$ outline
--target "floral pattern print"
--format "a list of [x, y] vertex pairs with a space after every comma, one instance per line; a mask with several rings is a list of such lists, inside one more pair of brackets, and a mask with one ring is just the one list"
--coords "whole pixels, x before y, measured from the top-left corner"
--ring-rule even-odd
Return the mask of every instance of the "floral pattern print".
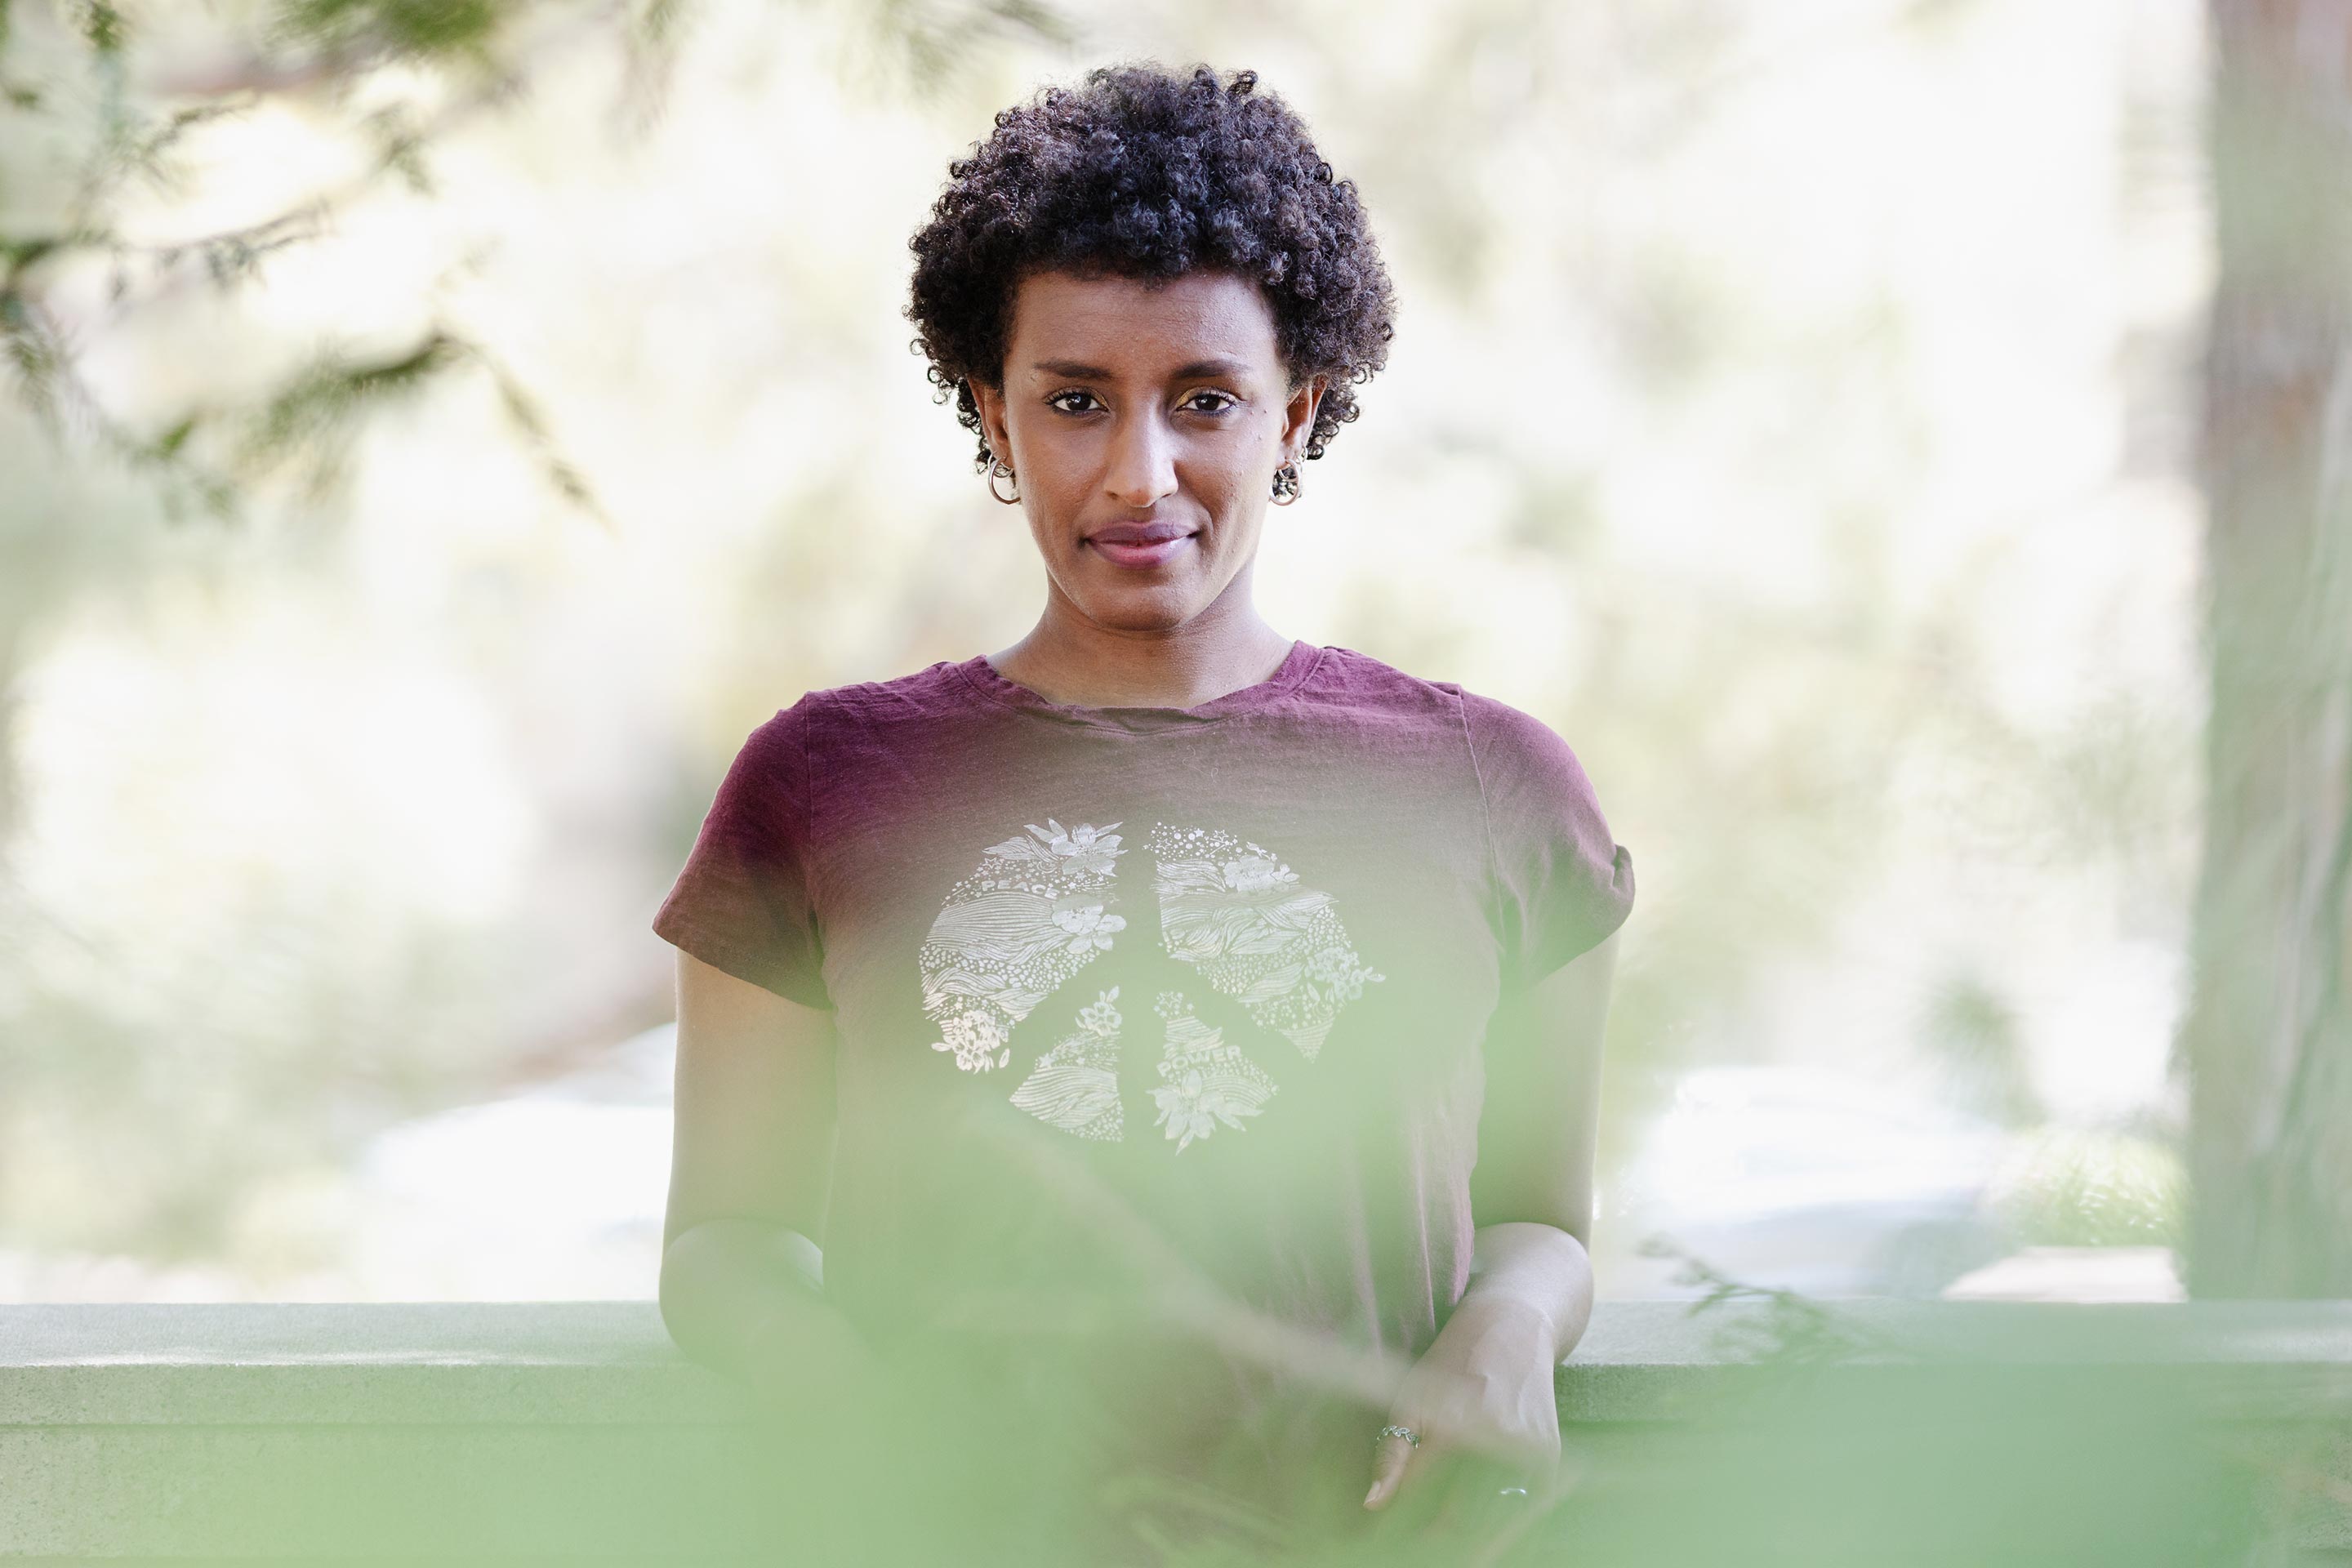
[[1157, 825], [1148, 843], [1155, 858], [1162, 942], [1172, 957], [1196, 966], [1208, 984], [1244, 1005], [1255, 1021], [1290, 1038], [1308, 1061], [1314, 1060], [1344, 1005], [1360, 997], [1365, 984], [1385, 979], [1357, 955], [1329, 895], [1304, 886], [1289, 866], [1261, 847], [1223, 831]]
[[1054, 916], [1056, 925], [1070, 933], [1068, 952], [1088, 956], [1095, 951], [1109, 951], [1112, 934], [1124, 928], [1125, 922], [1121, 917], [1106, 914], [1101, 906], [1086, 905], [1074, 908], [1057, 908]]
[[1208, 1137], [1220, 1122], [1230, 1129], [1244, 1130], [1243, 1118], [1256, 1116], [1276, 1090], [1276, 1083], [1237, 1047], [1223, 1041], [1222, 1031], [1199, 1018], [1182, 992], [1160, 992], [1154, 1006], [1166, 1024], [1166, 1049], [1157, 1070], [1162, 1081], [1151, 1093], [1160, 1111], [1154, 1125], [1162, 1126], [1181, 1154], [1192, 1142]]
[[1046, 831], [1030, 824], [1028, 830], [1039, 837], [1054, 856], [1068, 861], [1076, 868], [1090, 874], [1108, 876], [1114, 871], [1113, 862], [1118, 853], [1119, 837], [1108, 830], [1120, 825], [1115, 822], [1099, 828], [1085, 824], [1066, 831], [1055, 818], [1048, 817]]
[[[930, 1047], [972, 1074], [1009, 1068], [1016, 1026], [1118, 942], [1129, 922], [1115, 909], [1121, 823], [1064, 825], [1051, 817], [986, 850], [979, 868], [951, 889], [919, 953], [925, 1011], [940, 1032]], [[1342, 1010], [1383, 977], [1359, 956], [1328, 894], [1308, 887], [1281, 858], [1227, 832], [1159, 823], [1150, 833], [1162, 948], [1263, 1028], [1284, 1035], [1312, 1063]], [[1276, 1091], [1276, 1082], [1216, 1026], [1199, 1016], [1182, 991], [1160, 991], [1154, 1007], [1165, 1024], [1165, 1046], [1151, 1095], [1160, 1126], [1180, 1152], [1221, 1127], [1240, 1131]], [[1011, 1096], [1013, 1105], [1043, 1121], [1089, 1141], [1122, 1142], [1126, 1130], [1119, 1076], [1123, 1021], [1115, 984], [1076, 1011], [1076, 1026], [1045, 1049]]]
[[988, 848], [978, 870], [952, 888], [919, 954], [924, 1009], [941, 1032], [931, 1049], [953, 1055], [958, 1068], [979, 1073], [1009, 1065], [1013, 1027], [1110, 945], [1127, 922], [1113, 912], [1113, 878], [1122, 846], [1117, 822], [1066, 828], [1050, 816], [1045, 826], [1026, 825], [1027, 837], [1014, 837]]
[[1117, 1079], [1119, 1030], [1123, 1020], [1116, 1005], [1119, 987], [1113, 986], [1079, 1012], [1077, 1031], [1065, 1037], [1042, 1057], [1028, 1077], [1012, 1094], [1012, 1103], [1040, 1120], [1086, 1139], [1116, 1142], [1124, 1137], [1124, 1120]]
[[944, 1040], [934, 1045], [934, 1050], [952, 1050], [960, 1068], [981, 1072], [1009, 1062], [1010, 1051], [1004, 1026], [982, 1010], [971, 1010], [950, 1016], [943, 1026]]

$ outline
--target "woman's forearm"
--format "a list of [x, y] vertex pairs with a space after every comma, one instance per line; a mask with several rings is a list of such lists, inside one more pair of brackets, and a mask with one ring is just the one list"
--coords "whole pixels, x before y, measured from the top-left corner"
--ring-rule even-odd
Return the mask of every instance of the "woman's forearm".
[[789, 1228], [747, 1219], [718, 1219], [698, 1225], [674, 1237], [661, 1260], [659, 1307], [671, 1337], [689, 1358], [728, 1375], [743, 1378], [762, 1394], [802, 1393], [863, 1351], [846, 1321], [822, 1295], [822, 1254], [805, 1236]]
[[[1540, 1222], [1507, 1222], [1481, 1226], [1476, 1233], [1469, 1283], [1433, 1342], [1411, 1368], [1391, 1405], [1390, 1422], [1451, 1446], [1465, 1446], [1526, 1467], [1530, 1475], [1548, 1477], [1558, 1463], [1560, 1441], [1556, 1388], [1556, 1370], [1582, 1334], [1591, 1313], [1593, 1280], [1583, 1245], [1566, 1230]], [[1384, 1508], [1416, 1465], [1412, 1444], [1394, 1440], [1382, 1447], [1364, 1507]]]
[[1585, 1247], [1570, 1233], [1549, 1224], [1516, 1221], [1486, 1226], [1476, 1230], [1470, 1283], [1453, 1310], [1456, 1319], [1468, 1312], [1474, 1325], [1502, 1312], [1527, 1311], [1539, 1315], [1551, 1342], [1553, 1362], [1564, 1360], [1582, 1336], [1590, 1321], [1594, 1291], [1593, 1273]]

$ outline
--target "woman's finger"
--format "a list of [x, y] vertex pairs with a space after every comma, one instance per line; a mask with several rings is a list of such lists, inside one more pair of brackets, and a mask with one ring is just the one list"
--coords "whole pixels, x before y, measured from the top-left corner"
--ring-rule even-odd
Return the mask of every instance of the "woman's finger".
[[1426, 1528], [1437, 1510], [1464, 1456], [1442, 1436], [1425, 1438], [1415, 1451], [1387, 1505], [1390, 1512], [1406, 1514], [1417, 1527]]
[[1369, 1510], [1381, 1510], [1394, 1497], [1414, 1457], [1414, 1446], [1409, 1439], [1396, 1435], [1381, 1437], [1375, 1450], [1372, 1482], [1362, 1505]]

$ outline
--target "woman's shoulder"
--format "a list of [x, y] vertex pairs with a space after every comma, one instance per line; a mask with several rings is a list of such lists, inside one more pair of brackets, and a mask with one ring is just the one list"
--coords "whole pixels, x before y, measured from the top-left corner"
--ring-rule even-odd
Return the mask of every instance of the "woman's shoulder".
[[877, 721], [935, 715], [944, 710], [960, 678], [955, 663], [944, 661], [899, 678], [810, 689], [788, 705], [778, 709], [751, 730], [740, 748], [735, 769], [786, 780], [804, 778], [814, 756], [825, 752], [828, 740], [873, 729]]
[[1330, 646], [1317, 670], [1318, 683], [1327, 691], [1391, 708], [1418, 708], [1468, 729], [1480, 747], [1493, 741], [1517, 745], [1541, 744], [1537, 732], [1559, 738], [1541, 719], [1501, 700], [1472, 689], [1457, 680], [1413, 674], [1370, 655], [1349, 647]]
[[1339, 645], [1322, 645], [1322, 654], [1307, 686], [1317, 696], [1392, 709], [1422, 710], [1434, 715], [1450, 717], [1458, 711], [1467, 693], [1457, 682], [1413, 674], [1370, 654]]
[[1355, 649], [1328, 647], [1324, 664], [1331, 668], [1333, 682], [1391, 709], [1404, 706], [1423, 708], [1454, 728], [1468, 748], [1475, 766], [1488, 783], [1497, 774], [1529, 776], [1572, 793], [1589, 793], [1591, 787], [1575, 750], [1561, 732], [1538, 714], [1454, 680], [1414, 675]]
[[966, 689], [961, 661], [941, 660], [905, 675], [811, 689], [789, 707], [779, 710], [770, 723], [786, 727], [812, 727], [828, 721], [914, 717], [938, 712], [947, 705], [961, 703]]

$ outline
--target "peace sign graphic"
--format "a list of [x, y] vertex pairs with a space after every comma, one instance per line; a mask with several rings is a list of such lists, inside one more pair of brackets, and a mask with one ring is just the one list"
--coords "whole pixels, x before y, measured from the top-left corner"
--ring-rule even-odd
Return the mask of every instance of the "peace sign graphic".
[[[1122, 939], [1129, 922], [1117, 911], [1120, 822], [1067, 827], [1051, 818], [985, 850], [980, 868], [952, 888], [919, 954], [926, 1011], [942, 1035], [931, 1047], [975, 1075], [1010, 1066], [1014, 1028]], [[1148, 837], [1162, 950], [1220, 994], [1238, 1003], [1256, 1026], [1286, 1037], [1311, 1063], [1343, 1009], [1382, 975], [1361, 962], [1328, 893], [1307, 887], [1280, 858], [1226, 831], [1158, 823]], [[1200, 1017], [1184, 991], [1167, 988], [1152, 998], [1163, 1046], [1152, 1095], [1159, 1126], [1181, 1152], [1221, 1125], [1240, 1131], [1276, 1091], [1275, 1080], [1219, 1027]], [[1116, 984], [1075, 1010], [1075, 1026], [1058, 1037], [1012, 1094], [1012, 1103], [1045, 1122], [1085, 1139], [1118, 1142], [1126, 1135], [1119, 1086], [1120, 1042], [1128, 1023]]]

